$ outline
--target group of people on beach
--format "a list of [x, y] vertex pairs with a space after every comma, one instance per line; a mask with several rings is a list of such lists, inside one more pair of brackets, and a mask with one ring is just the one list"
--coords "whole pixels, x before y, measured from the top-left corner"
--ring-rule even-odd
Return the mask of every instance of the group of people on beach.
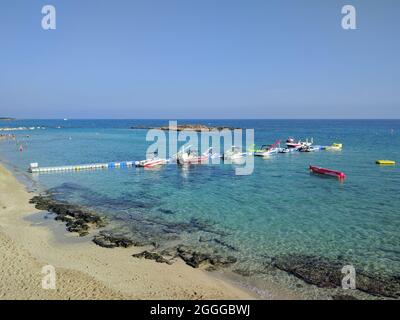
[[[14, 134], [0, 134], [0, 141], [3, 140], [12, 140], [16, 142], [19, 151], [22, 152], [24, 149], [23, 145], [18, 142], [17, 140], [17, 136]], [[25, 136], [28, 138], [31, 136], [27, 135]]]
[[16, 135], [14, 134], [0, 134], [0, 140], [16, 140]]

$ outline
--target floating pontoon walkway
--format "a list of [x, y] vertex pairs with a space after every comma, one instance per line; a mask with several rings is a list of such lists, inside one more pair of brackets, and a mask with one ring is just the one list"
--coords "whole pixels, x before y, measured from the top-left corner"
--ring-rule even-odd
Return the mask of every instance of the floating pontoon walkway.
[[61, 172], [71, 171], [92, 170], [103, 169], [118, 168], [122, 168], [131, 167], [135, 166], [135, 161], [124, 161], [122, 162], [97, 163], [78, 165], [63, 166], [45, 167], [39, 167], [38, 163], [31, 163], [29, 170], [31, 173], [38, 173]]

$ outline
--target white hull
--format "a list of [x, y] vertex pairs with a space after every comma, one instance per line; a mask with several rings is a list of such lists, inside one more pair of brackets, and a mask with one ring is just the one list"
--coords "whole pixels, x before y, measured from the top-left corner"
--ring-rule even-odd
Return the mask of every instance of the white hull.
[[147, 168], [148, 167], [152, 167], [166, 164], [168, 161], [165, 159], [161, 159], [155, 158], [157, 159], [150, 159], [139, 161], [135, 163], [135, 166], [139, 167], [143, 167]]
[[261, 156], [265, 157], [266, 156], [270, 156], [270, 155], [278, 153], [278, 149], [273, 149], [273, 150], [258, 152], [256, 152], [255, 151], [254, 156]]
[[231, 154], [225, 154], [223, 157], [224, 160], [236, 160], [243, 159], [246, 155], [246, 153], [238, 153], [240, 154], [235, 154], [229, 155]]

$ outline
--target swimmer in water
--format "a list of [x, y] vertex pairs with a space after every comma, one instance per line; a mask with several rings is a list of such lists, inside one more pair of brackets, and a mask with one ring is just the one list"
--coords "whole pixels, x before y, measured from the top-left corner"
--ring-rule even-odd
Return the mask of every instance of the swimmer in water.
[[20, 145], [19, 150], [21, 153], [23, 151], [23, 147], [24, 146]]

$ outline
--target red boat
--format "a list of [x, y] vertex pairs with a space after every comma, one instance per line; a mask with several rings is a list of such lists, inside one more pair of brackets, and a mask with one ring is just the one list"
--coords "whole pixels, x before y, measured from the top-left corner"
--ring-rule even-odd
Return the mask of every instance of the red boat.
[[337, 177], [338, 179], [343, 180], [346, 178], [346, 175], [342, 172], [319, 167], [313, 166], [310, 165], [310, 171], [314, 173], [320, 174]]

